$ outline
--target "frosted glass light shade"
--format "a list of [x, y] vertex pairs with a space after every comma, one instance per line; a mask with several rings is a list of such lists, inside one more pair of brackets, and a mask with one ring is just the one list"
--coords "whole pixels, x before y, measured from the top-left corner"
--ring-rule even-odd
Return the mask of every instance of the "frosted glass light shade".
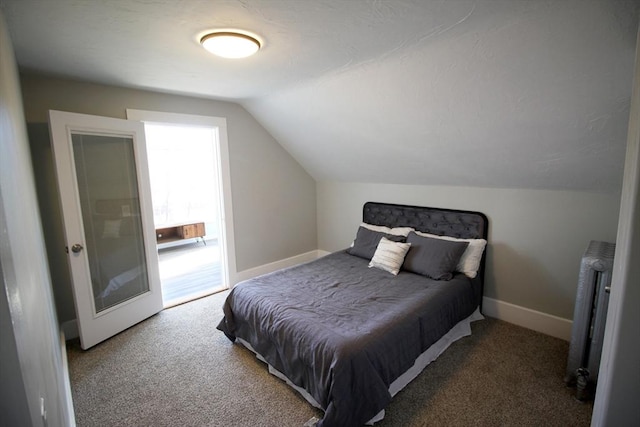
[[255, 38], [245, 34], [232, 32], [213, 32], [202, 37], [200, 42], [205, 49], [218, 56], [226, 58], [244, 58], [255, 54], [260, 48], [260, 42]]

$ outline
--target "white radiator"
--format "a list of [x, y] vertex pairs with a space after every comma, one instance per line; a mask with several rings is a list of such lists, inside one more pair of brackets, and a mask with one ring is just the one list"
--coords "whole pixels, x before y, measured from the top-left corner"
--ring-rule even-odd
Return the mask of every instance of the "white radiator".
[[582, 258], [578, 284], [565, 382], [569, 385], [577, 385], [576, 397], [581, 400], [586, 400], [588, 396], [587, 387], [595, 384], [597, 380], [603, 342], [615, 248], [615, 244], [598, 241], [591, 241], [584, 253]]

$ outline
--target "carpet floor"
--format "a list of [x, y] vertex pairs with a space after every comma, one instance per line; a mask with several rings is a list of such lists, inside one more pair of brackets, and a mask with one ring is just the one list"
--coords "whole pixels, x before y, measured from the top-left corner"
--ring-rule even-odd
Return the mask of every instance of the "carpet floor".
[[[280, 380], [268, 373], [266, 366], [245, 349], [231, 342], [215, 328], [222, 317], [221, 307], [227, 291], [165, 310], [149, 319], [86, 351], [82, 351], [77, 340], [67, 342], [68, 361], [77, 426], [226, 426], [300, 427], [313, 416], [321, 418], [322, 414]], [[590, 426], [592, 404], [576, 401], [574, 389], [565, 387], [563, 379], [568, 351], [567, 342], [494, 319], [488, 318], [472, 324], [473, 335], [455, 343], [397, 396], [386, 409], [385, 419], [375, 425], [379, 427], [467, 426]]]

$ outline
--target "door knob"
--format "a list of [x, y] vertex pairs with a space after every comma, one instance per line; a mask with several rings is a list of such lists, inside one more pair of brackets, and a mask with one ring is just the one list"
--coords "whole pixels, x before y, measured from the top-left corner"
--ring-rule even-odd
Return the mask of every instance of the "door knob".
[[83, 246], [77, 243], [71, 247], [72, 252], [74, 253], [78, 253], [82, 251], [83, 250]]

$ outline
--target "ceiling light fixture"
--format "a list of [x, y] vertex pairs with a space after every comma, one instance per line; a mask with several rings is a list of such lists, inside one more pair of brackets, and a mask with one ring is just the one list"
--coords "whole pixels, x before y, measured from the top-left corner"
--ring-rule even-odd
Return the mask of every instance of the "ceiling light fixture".
[[250, 35], [233, 31], [220, 31], [209, 33], [203, 36], [199, 41], [205, 49], [215, 55], [226, 58], [244, 58], [253, 55], [260, 49], [261, 45], [258, 39]]

